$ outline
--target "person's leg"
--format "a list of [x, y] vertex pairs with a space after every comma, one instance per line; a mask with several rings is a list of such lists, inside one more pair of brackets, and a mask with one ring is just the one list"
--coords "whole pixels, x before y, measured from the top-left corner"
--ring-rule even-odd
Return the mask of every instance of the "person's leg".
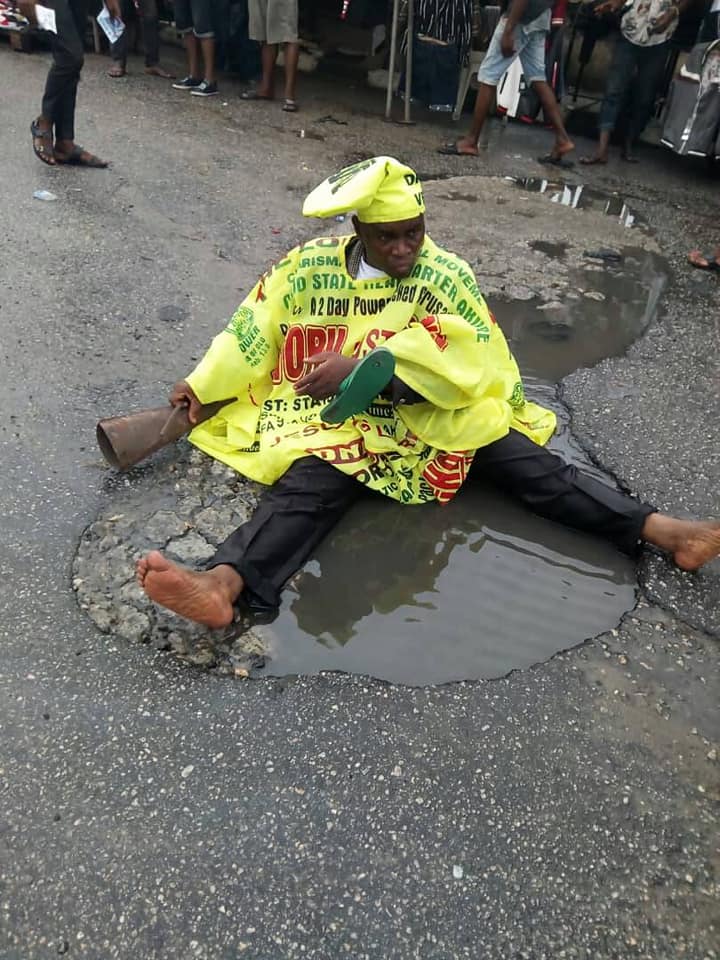
[[259, 98], [268, 99], [274, 99], [274, 71], [278, 53], [278, 45], [265, 43], [261, 46], [261, 56], [262, 74], [260, 83], [257, 89], [257, 94]]
[[556, 140], [550, 156], [559, 158], [572, 151], [575, 145], [569, 136], [565, 127], [560, 107], [551, 87], [545, 80], [536, 80], [532, 85], [537, 94], [542, 106], [545, 120], [551, 124], [555, 133]]
[[177, 32], [183, 39], [187, 57], [188, 69], [188, 75], [173, 84], [174, 89], [190, 90], [199, 85], [202, 80], [199, 57], [199, 42], [193, 32], [193, 21], [190, 0], [174, 0], [174, 6], [175, 24]]
[[159, 22], [157, 0], [139, 0], [139, 15], [142, 22], [145, 60], [145, 73], [165, 79], [173, 79], [174, 75], [159, 66], [159, 52], [160, 48], [159, 35]]
[[74, 137], [74, 106], [77, 86], [84, 59], [83, 45], [70, 4], [67, 0], [55, 0], [55, 10], [57, 33], [51, 36], [53, 61], [48, 74], [42, 101], [41, 114], [35, 122], [35, 128], [39, 133], [33, 137], [37, 149], [40, 145], [47, 154], [47, 162], [54, 163], [54, 152], [52, 148], [52, 132], [55, 127], [56, 136], [61, 140]]
[[127, 25], [134, 12], [132, 0], [120, 0], [120, 4], [123, 22], [126, 24], [126, 28], [115, 42], [110, 45], [110, 52], [113, 63], [107, 72], [109, 77], [114, 78], [121, 78], [125, 76], [126, 72], [128, 45], [128, 32]]
[[608, 78], [604, 97], [601, 105], [598, 125], [599, 129], [598, 146], [593, 154], [580, 160], [586, 164], [607, 163], [609, 155], [609, 143], [626, 91], [634, 76], [637, 60], [637, 51], [641, 49], [627, 40], [620, 34], [616, 39], [613, 55], [608, 72]]
[[478, 155], [478, 142], [485, 123], [493, 104], [498, 83], [517, 55], [520, 38], [520, 30], [516, 27], [515, 36], [516, 53], [510, 57], [504, 57], [501, 48], [501, 41], [505, 30], [506, 18], [502, 17], [497, 25], [478, 73], [479, 87], [470, 128], [467, 134], [455, 142], [456, 153], [467, 155]]
[[204, 66], [204, 78], [208, 84], [215, 86], [216, 81], [215, 58], [215, 40], [214, 36], [204, 36], [200, 38], [200, 42]]
[[286, 104], [295, 103], [295, 94], [299, 57], [299, 43], [295, 42], [287, 42], [284, 46], [285, 99]]
[[77, 92], [84, 56], [83, 40], [87, 24], [87, 8], [85, 0], [69, 0], [68, 6], [74, 26], [75, 46], [75, 68], [57, 102], [54, 120], [55, 134], [54, 155], [58, 163], [84, 167], [106, 168], [108, 164], [87, 150], [77, 146], [75, 142], [75, 119]]
[[634, 87], [628, 128], [622, 153], [623, 158], [630, 162], [637, 162], [633, 154], [634, 145], [644, 130], [652, 114], [659, 86], [666, 63], [669, 43], [665, 42], [654, 46], [638, 48], [636, 82]]
[[490, 482], [515, 496], [536, 514], [582, 531], [608, 539], [626, 553], [632, 553], [640, 541], [649, 542], [672, 554], [677, 564], [688, 571], [696, 569], [720, 554], [720, 521], [692, 521], [677, 519], [660, 513], [652, 507], [585, 474], [556, 455], [539, 446], [517, 431], [511, 430], [507, 436], [477, 451], [471, 471], [471, 477]]
[[157, 551], [153, 551], [137, 564], [137, 581], [154, 601], [189, 619], [214, 627], [226, 626], [233, 618], [233, 604], [240, 598], [251, 611], [262, 612], [274, 611], [279, 605], [281, 589], [289, 577], [300, 568], [310, 554], [345, 512], [363, 493], [364, 488], [356, 480], [316, 457], [306, 457], [296, 462], [264, 495], [250, 520], [229, 536], [209, 563], [209, 569], [202, 572], [192, 571], [170, 562]]
[[202, 52], [203, 67], [202, 71], [198, 59], [193, 64], [194, 70], [201, 70], [197, 74], [191, 69], [192, 76], [200, 76], [203, 81], [196, 89], [191, 90], [191, 93], [206, 96], [217, 93], [215, 69], [215, 39], [211, 0], [190, 0], [193, 29], [195, 40], [194, 56], [197, 58], [198, 52]]
[[296, 109], [295, 92], [299, 58], [298, 27], [298, 5], [297, 0], [267, 0], [266, 31], [267, 44], [279, 47], [283, 43], [284, 56], [285, 98], [284, 108], [291, 111]]
[[184, 35], [184, 40], [188, 64], [188, 77], [199, 82], [202, 78], [202, 70], [200, 64], [200, 42], [193, 32], [189, 31]]
[[[554, 159], [559, 159], [574, 149], [574, 145], [565, 128], [560, 108], [546, 77], [546, 43], [548, 29], [528, 29], [526, 40], [519, 52], [519, 56], [526, 82], [532, 85], [541, 103], [546, 121], [552, 125], [555, 135], [555, 143], [550, 156]], [[537, 21], [549, 28], [549, 12]]]

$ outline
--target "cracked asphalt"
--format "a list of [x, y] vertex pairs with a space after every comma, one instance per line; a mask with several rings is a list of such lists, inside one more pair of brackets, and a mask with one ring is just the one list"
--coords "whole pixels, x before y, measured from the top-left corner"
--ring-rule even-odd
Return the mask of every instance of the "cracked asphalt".
[[[0, 285], [3, 376], [1, 443], [3, 544], [0, 556], [0, 957], [21, 960], [61, 955], [104, 958], [437, 958], [715, 958], [720, 955], [719, 876], [718, 566], [696, 577], [678, 574], [652, 554], [642, 558], [639, 606], [613, 631], [506, 680], [411, 689], [339, 674], [240, 683], [183, 665], [166, 655], [99, 634], [78, 608], [70, 587], [70, 566], [81, 532], [112, 499], [117, 483], [102, 467], [94, 446], [94, 423], [103, 412], [154, 403], [191, 363], [263, 267], [309, 231], [298, 214], [304, 191], [348, 158], [367, 153], [399, 153], [423, 175], [540, 175], [533, 158], [549, 142], [547, 133], [494, 125], [488, 154], [471, 162], [437, 156], [433, 150], [453, 129], [443, 120], [400, 129], [378, 121], [381, 99], [320, 78], [303, 82], [301, 114], [240, 102], [229, 80], [214, 103], [196, 103], [138, 73], [118, 85], [104, 78], [107, 61], [90, 55], [79, 94], [79, 140], [115, 163], [109, 172], [49, 170], [31, 158], [28, 129], [44, 81], [45, 55], [17, 55], [0, 45], [4, 175], [0, 188], [6, 239]], [[627, 355], [574, 374], [562, 384], [577, 436], [594, 458], [635, 492], [665, 508], [718, 516], [718, 279], [685, 268], [686, 250], [718, 242], [719, 189], [701, 166], [648, 149], [640, 166], [588, 171], [588, 183], [624, 191], [648, 221], [675, 272], [659, 317]], [[31, 199], [39, 187], [59, 196], [53, 204]], [[349, 125], [313, 122], [331, 113]], [[297, 136], [306, 127], [326, 140]]]

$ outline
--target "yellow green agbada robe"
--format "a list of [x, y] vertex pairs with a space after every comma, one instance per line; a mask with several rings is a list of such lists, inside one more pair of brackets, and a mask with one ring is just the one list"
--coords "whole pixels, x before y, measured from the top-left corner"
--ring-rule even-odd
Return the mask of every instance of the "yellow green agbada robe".
[[[555, 414], [526, 400], [517, 365], [477, 286], [472, 270], [462, 259], [441, 249], [427, 235], [410, 276], [401, 280], [386, 278], [360, 281], [352, 278], [346, 268], [346, 248], [354, 237], [318, 238], [294, 249], [260, 279], [187, 380], [201, 403], [238, 397], [212, 419], [194, 429], [189, 438], [200, 449], [251, 479], [271, 485], [298, 459], [313, 454], [390, 498], [409, 504], [450, 500], [464, 481], [475, 450], [505, 436], [512, 427], [544, 445], [555, 429]], [[325, 350], [359, 358], [381, 344], [394, 354], [396, 376], [426, 400], [420, 403], [395, 405], [378, 397], [366, 411], [337, 426], [323, 423], [319, 415], [326, 402], [295, 394], [294, 385], [306, 372], [306, 359]]]

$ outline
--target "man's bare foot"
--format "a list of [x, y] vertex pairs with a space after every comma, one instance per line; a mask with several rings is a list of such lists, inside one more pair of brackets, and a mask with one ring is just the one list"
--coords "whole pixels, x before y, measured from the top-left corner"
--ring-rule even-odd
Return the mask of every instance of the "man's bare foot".
[[152, 551], [136, 563], [136, 576], [138, 584], [154, 602], [171, 610], [181, 616], [214, 629], [218, 629], [230, 624], [234, 618], [233, 604], [242, 590], [243, 582], [239, 574], [231, 567], [223, 565], [201, 572], [191, 571], [168, 560], [158, 551]]
[[687, 523], [687, 531], [679, 547], [674, 553], [674, 561], [681, 569], [692, 571], [696, 570], [720, 555], [720, 521], [700, 521]]
[[720, 520], [695, 521], [678, 519], [659, 513], [652, 513], [646, 519], [641, 533], [642, 539], [672, 554], [675, 562], [680, 568], [689, 571], [695, 571], [720, 555]]
[[109, 68], [107, 72], [107, 76], [114, 79], [122, 78], [126, 76], [126, 70], [124, 66], [120, 63], [115, 63]]
[[145, 74], [165, 79], [176, 79], [176, 74], [170, 72], [161, 67], [159, 64], [145, 67]]

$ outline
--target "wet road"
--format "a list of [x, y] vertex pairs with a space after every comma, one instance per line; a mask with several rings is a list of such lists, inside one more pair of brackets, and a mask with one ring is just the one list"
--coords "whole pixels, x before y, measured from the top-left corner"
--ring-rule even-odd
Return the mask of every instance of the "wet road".
[[[0, 321], [3, 337], [2, 499], [0, 717], [0, 955], [11, 960], [59, 955], [97, 957], [297, 958], [710, 957], [717, 953], [718, 643], [660, 609], [665, 603], [699, 626], [717, 630], [717, 570], [690, 581], [646, 560], [644, 577], [651, 595], [619, 629], [538, 668], [498, 681], [413, 690], [341, 675], [242, 684], [187, 668], [164, 655], [98, 634], [80, 612], [68, 585], [71, 559], [81, 530], [113, 499], [90, 438], [98, 412], [153, 402], [192, 361], [263, 266], [307, 231], [297, 212], [303, 191], [354, 150], [399, 151], [421, 170], [460, 172], [461, 166], [435, 157], [433, 130], [396, 131], [362, 115], [335, 141], [297, 143], [296, 119], [266, 114], [255, 104], [196, 104], [140, 78], [112, 87], [101, 74], [105, 63], [90, 58], [81, 90], [83, 142], [116, 160], [112, 173], [49, 171], [30, 159], [27, 128], [43, 78], [42, 57], [21, 57], [0, 46], [1, 117], [6, 148], [2, 203], [10, 253], [0, 280]], [[666, 315], [627, 356], [571, 378], [564, 386], [580, 434], [595, 456], [643, 496], [696, 513], [717, 510], [717, 289], [709, 278], [678, 272]], [[662, 229], [675, 268], [691, 235], [708, 242], [717, 221], [717, 192], [699, 174], [679, 172], [671, 158], [653, 158], [636, 176], [638, 201]], [[525, 130], [502, 138], [485, 170], [520, 175], [535, 163], [513, 159], [530, 141]], [[336, 111], [313, 86], [304, 101], [314, 117]], [[54, 205], [30, 199], [41, 186], [59, 195]]]

